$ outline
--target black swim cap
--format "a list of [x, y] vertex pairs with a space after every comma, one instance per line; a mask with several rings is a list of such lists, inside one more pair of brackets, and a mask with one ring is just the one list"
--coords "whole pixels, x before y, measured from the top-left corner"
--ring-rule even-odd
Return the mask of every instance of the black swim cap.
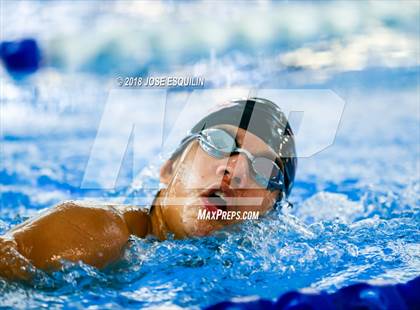
[[[239, 99], [230, 101], [226, 104], [221, 106], [216, 110], [212, 112], [199, 121], [190, 131], [190, 135], [196, 134], [207, 128], [219, 125], [226, 124], [241, 128], [250, 132], [262, 139], [268, 145], [273, 149], [278, 156], [277, 161], [279, 162], [284, 175], [285, 189], [285, 193], [286, 197], [290, 194], [296, 173], [297, 161], [294, 138], [292, 130], [284, 114], [277, 105], [270, 101], [262, 98], [252, 97], [245, 99]], [[180, 151], [178, 150], [171, 156], [173, 157]], [[182, 146], [185, 139], [181, 143]]]

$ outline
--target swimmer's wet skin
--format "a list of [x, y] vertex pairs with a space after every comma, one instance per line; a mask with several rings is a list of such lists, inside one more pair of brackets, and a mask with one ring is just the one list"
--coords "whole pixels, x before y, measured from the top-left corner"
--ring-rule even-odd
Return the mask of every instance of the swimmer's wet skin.
[[158, 236], [163, 234], [159, 229], [159, 220], [155, 223], [155, 216], [150, 216], [144, 211], [128, 206], [106, 205], [94, 205], [84, 202], [71, 201], [63, 203], [12, 229], [0, 238], [0, 275], [7, 278], [30, 279], [30, 273], [24, 270], [29, 267], [29, 263], [37, 268], [48, 271], [60, 268], [60, 260], [81, 261], [90, 265], [101, 268], [112, 262], [117, 261], [131, 234], [141, 237], [151, 234]]
[[261, 215], [273, 209], [277, 203], [290, 194], [297, 164], [293, 134], [285, 116], [275, 104], [267, 100], [258, 98], [230, 101], [198, 122], [173, 154], [162, 166], [160, 172], [160, 181], [167, 186], [157, 194], [149, 212], [136, 206], [108, 205], [74, 201], [64, 202], [13, 228], [0, 238], [0, 276], [11, 279], [31, 279], [30, 265], [49, 272], [60, 267], [62, 260], [75, 262], [80, 261], [98, 268], [103, 268], [119, 259], [131, 235], [142, 238], [152, 235], [163, 241], [170, 232], [177, 238], [207, 235], [228, 225], [242, 221], [237, 219], [229, 220], [222, 219], [202, 220], [197, 215], [204, 210], [212, 212], [219, 210], [234, 212], [255, 211]]

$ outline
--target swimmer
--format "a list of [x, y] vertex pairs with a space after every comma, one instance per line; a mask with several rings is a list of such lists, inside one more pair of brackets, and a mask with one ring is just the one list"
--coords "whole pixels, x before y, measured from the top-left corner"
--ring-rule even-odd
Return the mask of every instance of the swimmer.
[[62, 260], [75, 262], [80, 261], [98, 268], [103, 268], [118, 260], [132, 235], [142, 238], [151, 235], [163, 241], [170, 234], [179, 239], [196, 236], [204, 236], [233, 223], [242, 222], [241, 218], [228, 219], [224, 218], [200, 219], [198, 215], [204, 211], [212, 213], [220, 211], [240, 213], [253, 210], [262, 216], [273, 209], [290, 194], [293, 184], [297, 163], [293, 133], [284, 115], [273, 102], [260, 98], [248, 98], [229, 102], [201, 119], [190, 131], [170, 157], [160, 168], [160, 182], [166, 186], [158, 192], [149, 210], [135, 206], [109, 205], [72, 201], [64, 202], [13, 228], [0, 237], [0, 276], [11, 279], [30, 279], [29, 265], [49, 272], [60, 268]]

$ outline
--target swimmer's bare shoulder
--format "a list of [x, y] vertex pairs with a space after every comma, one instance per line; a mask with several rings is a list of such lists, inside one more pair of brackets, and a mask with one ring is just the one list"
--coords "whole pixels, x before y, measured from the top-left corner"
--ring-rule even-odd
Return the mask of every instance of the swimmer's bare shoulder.
[[4, 236], [0, 236], [0, 276], [8, 278], [27, 278], [23, 267], [28, 260], [35, 267], [45, 270], [53, 270], [60, 266], [60, 260], [80, 261], [96, 267], [101, 268], [119, 259], [122, 252], [131, 234], [143, 237], [148, 234], [148, 214], [135, 207], [97, 204], [73, 201], [66, 201], [19, 225], [7, 232]]

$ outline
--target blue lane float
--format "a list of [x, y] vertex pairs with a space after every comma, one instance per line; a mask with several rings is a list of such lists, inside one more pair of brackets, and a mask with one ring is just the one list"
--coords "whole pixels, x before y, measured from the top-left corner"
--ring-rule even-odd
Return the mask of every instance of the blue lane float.
[[16, 41], [6, 41], [0, 43], [0, 56], [7, 71], [13, 76], [20, 76], [30, 74], [36, 72], [40, 68], [41, 60], [41, 51], [35, 39], [29, 38]]
[[208, 310], [247, 310], [256, 309], [313, 310], [358, 309], [408, 309], [420, 309], [420, 277], [403, 284], [376, 286], [364, 283], [351, 285], [331, 294], [324, 292], [317, 294], [306, 294], [295, 291], [289, 292], [284, 294], [274, 301], [262, 299], [246, 302], [241, 302], [225, 301], [206, 308]]

